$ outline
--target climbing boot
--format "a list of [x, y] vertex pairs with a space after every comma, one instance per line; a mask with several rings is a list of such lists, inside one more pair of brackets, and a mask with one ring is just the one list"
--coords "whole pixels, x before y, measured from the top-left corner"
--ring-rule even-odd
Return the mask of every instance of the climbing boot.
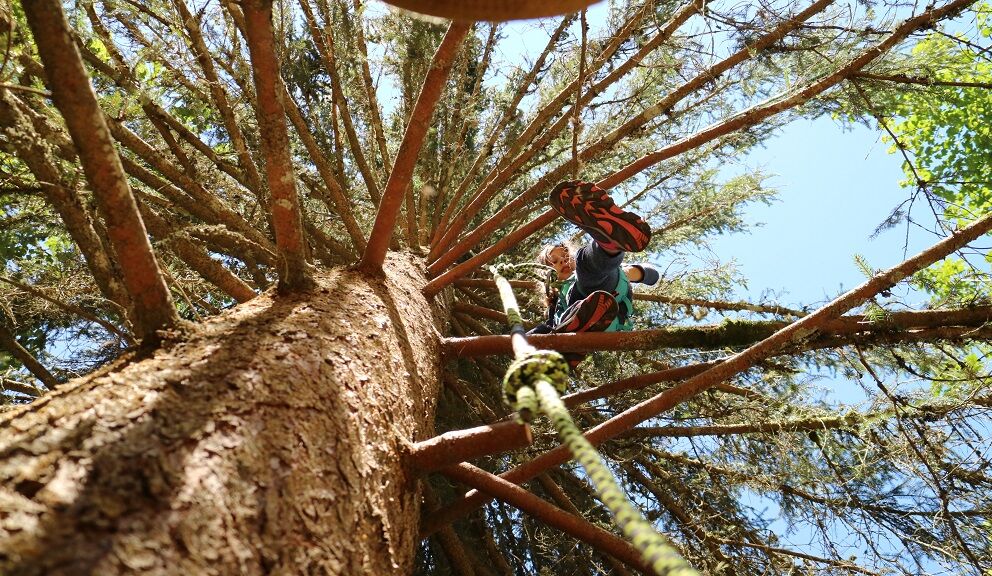
[[619, 307], [613, 295], [604, 291], [595, 291], [584, 299], [574, 303], [564, 312], [559, 322], [553, 329], [553, 333], [573, 332], [602, 331], [606, 329], [618, 315]]
[[[572, 332], [603, 331], [610, 325], [619, 313], [619, 307], [613, 295], [604, 291], [595, 291], [584, 299], [574, 303], [563, 313], [560, 323], [551, 330], [555, 333]], [[570, 353], [562, 353], [573, 373], [579, 364], [588, 356], [584, 353]]]
[[594, 184], [580, 181], [567, 181], [557, 185], [550, 194], [549, 200], [551, 207], [563, 217], [583, 229], [608, 252], [628, 251], [637, 252], [644, 250], [650, 240], [651, 234], [650, 226], [637, 214], [625, 211], [616, 206], [609, 194]]

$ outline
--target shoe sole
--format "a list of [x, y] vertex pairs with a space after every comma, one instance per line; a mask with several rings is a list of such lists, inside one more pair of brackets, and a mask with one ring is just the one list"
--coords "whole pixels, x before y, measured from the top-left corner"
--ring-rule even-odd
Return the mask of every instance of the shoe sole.
[[620, 209], [606, 192], [594, 184], [580, 181], [569, 181], [558, 184], [551, 192], [549, 202], [553, 209], [566, 219], [580, 227], [606, 248], [614, 248], [629, 252], [638, 252], [644, 250], [650, 241], [651, 233], [650, 226], [636, 214]]
[[619, 307], [614, 297], [609, 293], [602, 291], [596, 291], [582, 300], [571, 315], [563, 319], [561, 323], [552, 330], [556, 333], [571, 332], [604, 331], [619, 313]]

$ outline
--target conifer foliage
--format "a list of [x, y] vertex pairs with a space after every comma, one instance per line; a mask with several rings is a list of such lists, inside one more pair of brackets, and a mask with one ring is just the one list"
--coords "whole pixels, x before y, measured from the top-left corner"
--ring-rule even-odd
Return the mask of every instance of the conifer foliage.
[[[438, 20], [369, 0], [35, 0], [0, 4], [0, 256], [0, 428], [19, 433], [0, 443], [0, 573], [128, 573], [219, 565], [219, 573], [348, 573], [378, 565], [421, 574], [624, 574], [644, 569], [544, 420], [521, 429], [501, 403], [502, 377], [512, 352], [488, 265], [531, 260], [542, 244], [574, 235], [545, 203], [555, 184], [578, 177], [612, 191], [615, 202], [644, 216], [654, 231], [645, 257], [664, 270], [660, 284], [636, 292], [637, 332], [535, 336], [535, 346], [591, 354], [574, 376], [564, 402], [643, 513], [703, 575], [992, 573], [992, 468], [988, 345], [992, 312], [981, 240], [991, 228], [987, 156], [989, 95], [989, 5], [960, 0], [914, 5], [887, 1], [731, 2], [616, 0], [569, 14], [515, 23]], [[302, 329], [281, 333], [268, 347], [277, 373], [293, 374], [295, 353], [278, 351], [306, 339], [342, 342], [369, 358], [402, 348], [402, 369], [392, 370], [397, 425], [355, 417], [342, 445], [383, 447], [379, 472], [321, 455], [344, 492], [373, 476], [382, 493], [355, 491], [320, 514], [300, 505], [288, 479], [256, 479], [259, 511], [224, 522], [183, 523], [181, 501], [200, 464], [115, 452], [87, 437], [150, 425], [98, 410], [94, 397], [140, 406], [147, 381], [179, 386], [176, 365], [218, 362], [193, 344], [228, 334], [232, 342], [311, 307], [327, 313]], [[824, 303], [744, 302], [731, 296], [746, 280], [706, 244], [715, 235], [746, 231], [745, 207], [774, 200], [765, 174], [735, 163], [785, 124], [826, 114], [868, 124], [889, 135], [940, 225], [929, 249], [886, 271], [865, 267], [865, 283]], [[247, 377], [253, 409], [283, 409], [285, 430], [231, 423], [242, 415], [219, 384], [185, 392], [190, 420], [127, 450], [156, 454], [199, 446], [232, 462], [248, 434], [263, 444], [321, 445], [307, 420], [322, 409], [352, 416], [390, 403], [357, 393], [326, 405], [289, 386], [291, 374], [279, 382]], [[307, 526], [299, 548], [266, 549], [282, 506]], [[382, 532], [381, 542], [319, 542], [323, 523], [347, 534], [349, 514]], [[299, 371], [327, 369], [376, 389], [341, 347]], [[189, 527], [161, 557], [127, 547], [164, 525]], [[79, 563], [43, 564], [44, 551], [87, 536], [94, 542]], [[530, 321], [541, 320], [544, 285], [521, 278], [512, 283]], [[208, 559], [206, 537], [251, 543]], [[366, 289], [369, 313], [333, 309], [335, 289], [351, 307]], [[160, 524], [131, 522], [141, 508], [172, 511]], [[157, 471], [136, 484], [110, 478], [128, 467]], [[196, 406], [224, 397], [226, 424]], [[78, 415], [65, 430], [45, 410]], [[448, 456], [439, 456], [429, 439], [444, 433]], [[400, 292], [419, 308], [398, 316]], [[824, 377], [856, 393], [825, 392]], [[921, 289], [934, 295], [928, 308], [914, 304]], [[158, 372], [123, 382], [145, 364]], [[215, 441], [228, 424], [239, 440]], [[44, 455], [55, 436], [65, 454]], [[294, 466], [274, 457], [259, 469]]]

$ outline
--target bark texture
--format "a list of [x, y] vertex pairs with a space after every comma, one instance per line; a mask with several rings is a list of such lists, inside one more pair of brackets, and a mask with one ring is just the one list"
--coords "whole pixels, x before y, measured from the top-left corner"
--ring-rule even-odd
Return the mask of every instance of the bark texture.
[[405, 474], [400, 458], [406, 445], [432, 436], [434, 407], [439, 385], [437, 318], [419, 293], [425, 282], [422, 263], [406, 256], [389, 256], [386, 279], [372, 282], [355, 272], [337, 270], [321, 275], [314, 291], [285, 298], [266, 293], [201, 326], [188, 340], [105, 374], [71, 382], [38, 402], [3, 415], [0, 425], [0, 573], [7, 575], [44, 574], [407, 574], [412, 568], [419, 516], [417, 491]]

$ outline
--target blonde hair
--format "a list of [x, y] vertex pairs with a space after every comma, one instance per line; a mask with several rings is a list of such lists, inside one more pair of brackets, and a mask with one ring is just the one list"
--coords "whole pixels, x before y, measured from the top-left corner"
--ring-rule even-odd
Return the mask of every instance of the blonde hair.
[[535, 260], [538, 263], [546, 266], [550, 266], [550, 253], [557, 248], [562, 248], [566, 250], [569, 256], [574, 259], [577, 251], [570, 245], [563, 243], [558, 243], [556, 244], [549, 244], [544, 246], [538, 254]]
[[[546, 266], [551, 266], [549, 258], [552, 251], [557, 248], [562, 248], [566, 250], [570, 258], [575, 259], [577, 250], [573, 245], [562, 243], [545, 245], [538, 254], [535, 260], [537, 263]], [[546, 284], [540, 281], [539, 286], [543, 289], [545, 301], [545, 305], [550, 308], [556, 305], [558, 298], [558, 286], [555, 284]], [[564, 279], [558, 278], [559, 281]]]

